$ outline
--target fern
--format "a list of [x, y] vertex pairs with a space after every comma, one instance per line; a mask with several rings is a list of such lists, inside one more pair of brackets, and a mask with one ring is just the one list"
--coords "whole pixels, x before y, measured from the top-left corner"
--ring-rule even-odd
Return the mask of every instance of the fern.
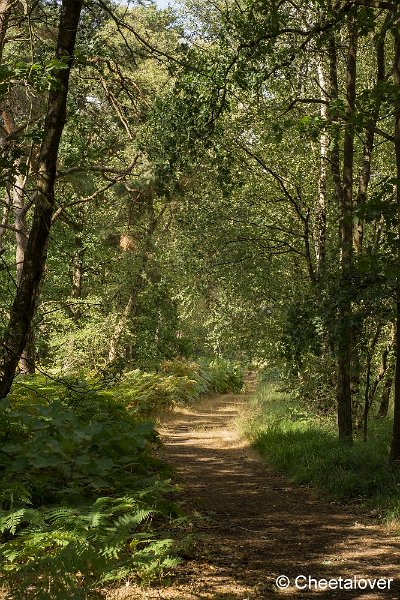
[[87, 590], [95, 590], [100, 583], [115, 581], [128, 576], [150, 580], [177, 564], [177, 559], [171, 555], [174, 543], [169, 539], [158, 539], [158, 534], [149, 528], [151, 517], [162, 514], [157, 506], [160, 485], [156, 485], [133, 496], [99, 498], [91, 505], [73, 508], [67, 506], [48, 509], [22, 509], [2, 517], [3, 530], [14, 536], [0, 547], [6, 580], [15, 592], [10, 592], [9, 598], [19, 598], [22, 591], [32, 587], [44, 598], [53, 598], [45, 595], [48, 584], [56, 582], [57, 588], [71, 594], [83, 584]]
[[[118, 387], [119, 399], [108, 390], [95, 390], [93, 386], [73, 385], [73, 391], [64, 394], [58, 385], [38, 379], [39, 396], [34, 393], [35, 379], [30, 379], [30, 388], [21, 383], [13, 390], [12, 410], [7, 402], [0, 410], [0, 441], [2, 448], [0, 460], [0, 561], [4, 583], [10, 600], [41, 600], [94, 597], [103, 584], [131, 578], [148, 582], [173, 568], [177, 564], [176, 547], [166, 530], [179, 512], [169, 498], [172, 489], [169, 481], [163, 478], [166, 470], [151, 454], [159, 439], [152, 423], [137, 420], [136, 415], [153, 412], [154, 407], [189, 401], [197, 396], [196, 380], [187, 376], [135, 373], [126, 376]], [[56, 399], [44, 398], [47, 392]]]

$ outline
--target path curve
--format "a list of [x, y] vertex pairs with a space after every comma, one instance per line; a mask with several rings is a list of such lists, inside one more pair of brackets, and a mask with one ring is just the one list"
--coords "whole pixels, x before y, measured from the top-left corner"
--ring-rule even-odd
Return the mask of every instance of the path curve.
[[[332, 599], [397, 600], [400, 596], [400, 539], [367, 515], [351, 513], [343, 507], [317, 500], [305, 487], [293, 485], [283, 476], [266, 467], [258, 456], [240, 436], [236, 424], [238, 418], [246, 411], [250, 399], [248, 395], [225, 395], [204, 400], [192, 408], [176, 412], [161, 432], [165, 444], [167, 460], [173, 465], [178, 481], [183, 485], [186, 510], [195, 514], [199, 512], [208, 518], [203, 520], [193, 519], [196, 544], [193, 556], [178, 569], [176, 580], [170, 588], [146, 591], [144, 598], [159, 598], [171, 600], [258, 600], [277, 597]], [[390, 591], [376, 593], [333, 589], [317, 592], [299, 592], [292, 587], [284, 591], [278, 591], [274, 584], [276, 578], [283, 574], [292, 580], [301, 575], [323, 578], [395, 578]]]

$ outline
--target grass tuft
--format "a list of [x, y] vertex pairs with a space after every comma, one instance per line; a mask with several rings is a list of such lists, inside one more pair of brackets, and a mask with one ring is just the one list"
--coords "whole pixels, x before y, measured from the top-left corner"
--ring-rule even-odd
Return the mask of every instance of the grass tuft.
[[256, 409], [244, 424], [245, 433], [269, 464], [288, 475], [294, 483], [310, 485], [331, 500], [346, 502], [357, 502], [369, 508], [378, 510], [389, 521], [400, 521], [400, 473], [390, 468], [388, 460], [391, 431], [391, 420], [382, 420], [371, 423], [369, 440], [365, 443], [361, 437], [356, 437], [353, 447], [346, 447], [338, 443], [335, 420], [331, 417], [317, 417], [310, 414], [309, 410], [286, 394], [278, 391], [271, 385], [265, 385], [254, 400]]

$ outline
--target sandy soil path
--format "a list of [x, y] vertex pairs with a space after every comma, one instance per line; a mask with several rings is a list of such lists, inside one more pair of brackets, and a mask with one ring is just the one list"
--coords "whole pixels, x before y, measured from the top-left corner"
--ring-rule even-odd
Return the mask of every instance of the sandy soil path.
[[[236, 421], [247, 409], [249, 395], [227, 395], [205, 400], [194, 407], [174, 414], [162, 431], [167, 460], [174, 466], [177, 479], [183, 486], [186, 510], [193, 513], [200, 512], [207, 518], [202, 521], [193, 519], [196, 544], [192, 558], [178, 569], [176, 578], [170, 588], [127, 592], [125, 598], [158, 598], [172, 600], [253, 600], [283, 597], [295, 598], [344, 599], [356, 598], [393, 600], [400, 598], [400, 539], [369, 516], [350, 512], [344, 507], [319, 501], [307, 489], [290, 484], [287, 479], [265, 466], [257, 455], [239, 435]], [[294, 579], [300, 575], [322, 578], [393, 578], [391, 589], [378, 592], [338, 589], [330, 589], [318, 592], [300, 591], [293, 586]], [[276, 578], [282, 575], [288, 576], [293, 585], [281, 592], [275, 586]]]

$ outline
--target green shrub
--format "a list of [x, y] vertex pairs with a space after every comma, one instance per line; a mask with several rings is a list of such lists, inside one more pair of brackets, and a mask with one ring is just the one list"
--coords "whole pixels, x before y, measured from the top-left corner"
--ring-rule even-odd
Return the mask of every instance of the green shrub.
[[[92, 419], [89, 423], [85, 423], [69, 408], [64, 406], [57, 400], [45, 406], [40, 404], [33, 405], [30, 414], [24, 411], [9, 411], [3, 421], [7, 428], [2, 441], [0, 460], [0, 468], [2, 476], [2, 493], [8, 489], [12, 489], [15, 481], [23, 488], [35, 505], [62, 501], [66, 498], [86, 498], [98, 493], [103, 493], [117, 488], [121, 491], [131, 489], [132, 483], [147, 472], [149, 465], [146, 459], [150, 444], [157, 438], [152, 423], [139, 423], [133, 426], [128, 420], [110, 421]], [[14, 497], [10, 495], [9, 503]]]
[[190, 362], [177, 358], [170, 361], [164, 361], [161, 365], [161, 372], [168, 375], [172, 375], [178, 377], [185, 377], [195, 382], [195, 391], [197, 395], [205, 394], [212, 390], [213, 385], [212, 378], [212, 374], [207, 364], [199, 362]]
[[213, 390], [220, 392], [241, 390], [242, 375], [235, 365], [222, 361], [200, 364], [176, 360], [163, 363], [161, 373], [145, 373], [138, 370], [110, 377], [98, 376], [90, 380], [69, 376], [57, 380], [40, 376], [16, 379], [9, 397], [0, 403], [0, 560], [9, 598], [15, 600], [26, 598], [52, 599], [99, 597], [101, 586], [135, 577], [147, 581], [159, 576], [177, 564], [175, 547], [168, 532], [170, 520], [179, 513], [168, 499], [171, 488], [166, 467], [154, 458], [153, 450], [159, 439], [153, 425], [148, 419], [161, 408], [194, 402], [203, 393]]
[[198, 395], [212, 392], [221, 393], [227, 393], [232, 392], [236, 393], [241, 391], [244, 385], [243, 370], [234, 362], [218, 358], [213, 360], [201, 359], [197, 362], [188, 362], [178, 358], [172, 361], [164, 361], [160, 367], [163, 373], [180, 377], [186, 377], [196, 382], [195, 390]]
[[243, 371], [237, 363], [219, 358], [211, 361], [208, 366], [211, 374], [212, 384], [213, 389], [215, 392], [223, 394], [232, 392], [233, 393], [238, 393], [242, 390], [244, 383], [244, 375]]
[[190, 403], [197, 399], [198, 395], [196, 381], [186, 376], [167, 375], [158, 373], [146, 373], [137, 370], [124, 375], [123, 379], [120, 385], [115, 388], [114, 391], [130, 411], [140, 416], [146, 416], [151, 415], [161, 408], [168, 408], [178, 404], [183, 404]]
[[0, 531], [1, 535], [0, 556], [3, 578], [8, 587], [10, 599], [35, 598], [90, 598], [106, 583], [134, 577], [149, 580], [172, 568], [177, 562], [168, 530], [171, 517], [178, 512], [168, 499], [171, 490], [166, 467], [154, 458], [152, 450], [159, 439], [152, 423], [138, 419], [138, 414], [129, 407], [130, 397], [108, 389], [99, 389], [95, 382], [68, 381], [68, 386], [39, 377], [17, 381], [9, 398], [0, 405]]

